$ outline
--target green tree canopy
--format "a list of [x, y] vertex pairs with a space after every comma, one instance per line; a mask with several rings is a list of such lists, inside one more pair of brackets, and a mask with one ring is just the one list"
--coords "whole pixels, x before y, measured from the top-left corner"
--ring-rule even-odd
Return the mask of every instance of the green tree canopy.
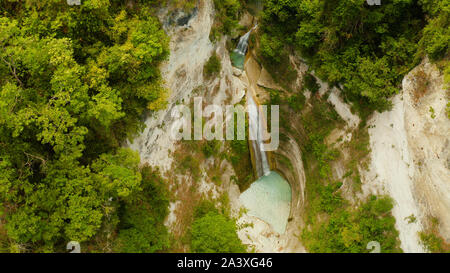
[[282, 63], [287, 62], [287, 58], [283, 58], [287, 47], [300, 51], [319, 77], [335, 85], [343, 84], [345, 95], [362, 108], [384, 110], [390, 108], [389, 97], [398, 92], [402, 78], [418, 61], [417, 57], [422, 57], [425, 53], [435, 60], [449, 55], [450, 36], [449, 17], [450, 1], [432, 0], [384, 0], [380, 6], [369, 6], [366, 0], [341, 0], [331, 1], [309, 0], [291, 0], [287, 1], [267, 0], [262, 17], [261, 29], [262, 29], [260, 53], [265, 60], [268, 68], [273, 67], [275, 71]]
[[199, 253], [240, 253], [245, 252], [245, 248], [242, 244], [236, 233], [236, 223], [225, 216], [213, 211], [210, 211], [205, 215], [195, 220], [192, 226], [192, 240], [191, 245], [192, 251]]
[[[119, 145], [134, 134], [143, 127], [140, 120], [146, 110], [155, 110], [165, 106], [166, 91], [162, 86], [159, 64], [168, 57], [168, 39], [159, 22], [153, 15], [152, 7], [161, 1], [139, 1], [132, 7], [127, 7], [124, 1], [92, 0], [81, 1], [81, 6], [70, 6], [64, 1], [18, 1], [8, 0], [0, 2], [0, 171], [4, 174], [0, 179], [0, 209], [3, 213], [10, 248], [16, 251], [49, 251], [62, 250], [67, 242], [74, 240], [84, 243], [92, 239], [124, 204], [138, 198], [144, 189], [138, 154]], [[153, 206], [168, 206], [164, 202]]]

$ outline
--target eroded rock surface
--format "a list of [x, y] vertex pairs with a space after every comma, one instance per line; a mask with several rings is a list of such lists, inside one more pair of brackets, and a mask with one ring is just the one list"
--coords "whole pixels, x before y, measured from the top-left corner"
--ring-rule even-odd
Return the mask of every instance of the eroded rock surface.
[[[375, 114], [371, 120], [370, 141], [372, 151], [371, 156], [371, 163], [366, 179], [365, 191], [380, 192], [386, 192], [394, 199], [395, 205], [393, 211], [396, 221], [396, 226], [400, 233], [401, 247], [406, 252], [421, 252], [425, 251], [419, 240], [418, 233], [428, 227], [430, 215], [439, 219], [439, 227], [441, 235], [448, 240], [450, 239], [450, 185], [449, 156], [449, 146], [450, 124], [445, 112], [447, 92], [443, 84], [443, 78], [438, 69], [426, 59], [422, 64], [411, 71], [403, 80], [403, 91], [393, 98], [393, 111]], [[407, 218], [412, 215], [418, 220], [410, 224]]]

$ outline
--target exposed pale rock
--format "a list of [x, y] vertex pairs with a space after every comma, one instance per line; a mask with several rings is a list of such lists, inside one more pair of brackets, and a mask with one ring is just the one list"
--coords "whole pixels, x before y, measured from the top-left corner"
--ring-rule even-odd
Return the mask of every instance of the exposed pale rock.
[[242, 74], [242, 70], [239, 69], [235, 67], [233, 67], [233, 75], [237, 77], [240, 77]]
[[[390, 112], [376, 113], [369, 122], [370, 128], [371, 165], [369, 167], [369, 172], [365, 174], [363, 192], [387, 192], [394, 200], [393, 214], [396, 219], [396, 226], [399, 231], [402, 249], [406, 252], [425, 252], [417, 234], [428, 226], [428, 216], [433, 216], [439, 219], [439, 232], [446, 240], [450, 242], [450, 173], [448, 162], [450, 157], [449, 146], [450, 124], [445, 112], [445, 108], [447, 101], [442, 76], [436, 66], [426, 61], [411, 71], [404, 79], [402, 85], [404, 91], [393, 98], [393, 108]], [[426, 92], [417, 101], [414, 97], [418, 89], [419, 76], [417, 72], [421, 70], [427, 78]], [[413, 223], [409, 223], [405, 218], [413, 215], [417, 220]], [[434, 109], [435, 117], [430, 111], [430, 106]]]
[[257, 82], [258, 86], [259, 86], [271, 89], [279, 90], [283, 90], [283, 88], [276, 83], [268, 71], [264, 68], [262, 68], [259, 78]]
[[72, 6], [75, 5], [81, 5], [81, 1], [79, 0], [67, 0], [67, 4]]
[[257, 61], [252, 57], [251, 56], [246, 60], [245, 65], [245, 70], [247, 74], [248, 78], [251, 83], [257, 83], [261, 73], [261, 67]]
[[354, 128], [355, 128], [359, 125], [360, 121], [360, 119], [358, 115], [352, 113], [350, 109], [350, 106], [343, 101], [340, 95], [340, 91], [336, 88], [333, 88], [328, 98], [328, 100], [334, 107], [336, 111], [343, 120], [347, 123], [349, 127]]

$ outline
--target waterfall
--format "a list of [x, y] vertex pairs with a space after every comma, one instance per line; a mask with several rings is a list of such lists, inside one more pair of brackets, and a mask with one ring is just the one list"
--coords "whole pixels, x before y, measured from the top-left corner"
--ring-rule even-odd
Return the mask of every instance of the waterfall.
[[236, 49], [233, 51], [243, 56], [245, 56], [246, 53], [248, 48], [248, 41], [251, 33], [257, 26], [256, 24], [253, 28], [240, 38], [239, 42]]
[[263, 133], [264, 127], [263, 122], [264, 122], [262, 114], [258, 106], [255, 102], [250, 92], [247, 96], [248, 97], [249, 117], [249, 127], [251, 139], [255, 139], [256, 140], [251, 140], [254, 153], [255, 164], [258, 177], [265, 176], [270, 173], [270, 168], [268, 162], [267, 156], [263, 148]]
[[257, 180], [244, 192], [239, 196], [242, 203], [248, 211], [248, 215], [256, 217], [270, 225], [272, 230], [279, 234], [284, 234], [286, 231], [290, 214], [292, 195], [292, 190], [288, 182], [280, 175], [275, 171], [271, 171], [268, 163], [268, 159], [263, 147], [263, 137], [265, 133], [264, 118], [263, 110], [259, 106], [253, 96], [253, 89], [250, 85], [247, 95], [247, 103], [249, 118], [249, 130], [251, 147], [254, 157], [254, 163], [257, 175]]
[[248, 43], [250, 36], [251, 32], [258, 26], [256, 24], [253, 28], [240, 38], [239, 42], [235, 50], [231, 53], [230, 57], [232, 61], [233, 66], [238, 68], [242, 70], [244, 70], [244, 66], [245, 56], [247, 52], [248, 48]]

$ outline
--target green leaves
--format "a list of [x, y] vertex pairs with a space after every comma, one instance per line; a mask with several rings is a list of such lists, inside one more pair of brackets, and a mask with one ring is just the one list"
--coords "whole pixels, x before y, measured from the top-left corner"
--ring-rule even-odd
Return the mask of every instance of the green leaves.
[[167, 186], [157, 170], [153, 170], [150, 166], [145, 166], [141, 169], [142, 179], [142, 191], [137, 194], [135, 199], [124, 202], [122, 211], [124, 212], [121, 216], [120, 229], [116, 244], [117, 251], [124, 252], [140, 253], [142, 252], [151, 253], [167, 249], [169, 246], [169, 236], [168, 231], [163, 222], [169, 212], [168, 207], [169, 203]]
[[15, 179], [15, 172], [9, 158], [5, 157], [1, 158], [0, 159], [0, 173], [1, 171], [2, 175], [0, 178], [0, 200], [6, 201], [8, 198], [8, 194], [11, 188], [12, 188], [12, 184]]
[[133, 192], [140, 190], [140, 185], [142, 177], [138, 171], [139, 160], [139, 153], [129, 150], [130, 149], [119, 148], [116, 154], [103, 154], [91, 165], [96, 174], [95, 176], [99, 182], [104, 192], [113, 197], [124, 198], [130, 197]]
[[395, 219], [390, 213], [392, 206], [392, 200], [388, 197], [377, 198], [372, 195], [368, 200], [362, 203], [359, 209], [354, 209], [348, 208], [344, 210], [335, 210], [330, 214], [330, 218], [324, 223], [315, 223], [311, 230], [304, 230], [301, 236], [305, 242], [309, 251], [323, 253], [365, 253], [369, 251], [365, 248], [370, 241], [378, 241], [382, 246], [381, 250], [383, 253], [398, 252], [402, 252], [399, 246], [398, 233], [395, 227]]
[[[73, 240], [84, 242], [92, 240], [107, 225], [113, 235], [118, 223], [110, 219], [118, 219], [117, 211], [120, 202], [135, 200], [143, 190], [139, 165], [139, 155], [127, 149], [118, 148], [125, 139], [142, 127], [140, 120], [147, 105], [153, 111], [165, 106], [167, 90], [163, 88], [158, 66], [168, 55], [168, 39], [157, 19], [150, 14], [150, 3], [135, 3], [140, 6], [130, 14], [125, 13], [125, 4], [103, 0], [84, 1], [80, 7], [70, 7], [65, 2], [41, 1], [36, 5], [13, 5], [4, 1], [0, 5], [3, 12], [0, 18], [0, 171], [4, 174], [0, 179], [0, 208], [6, 220], [9, 247], [17, 251], [52, 251], [63, 242]], [[156, 234], [164, 234], [164, 229], [158, 229], [160, 233], [144, 235], [148, 238]], [[161, 207], [167, 207], [168, 203], [161, 201]], [[157, 224], [164, 221], [158, 217]]]
[[374, 60], [374, 61], [368, 58], [358, 58], [357, 63], [356, 73], [353, 73], [347, 76], [347, 81], [344, 86], [352, 93], [361, 95], [361, 96], [366, 98], [369, 102], [382, 108], [383, 105], [387, 103], [387, 99], [392, 95], [397, 93], [399, 91], [395, 86], [395, 77], [392, 73], [386, 57]]
[[0, 90], [0, 125], [8, 125], [12, 122], [11, 115], [19, 102], [20, 95], [21, 91], [19, 87], [12, 83], [7, 82]]
[[281, 59], [279, 54], [280, 52], [283, 48], [283, 43], [275, 37], [271, 37], [267, 34], [263, 34], [261, 37], [261, 46], [260, 50], [262, 55], [266, 58], [270, 59], [272, 62], [279, 63]]
[[130, 36], [130, 40], [135, 48], [133, 52], [133, 56], [147, 64], [151, 64], [160, 59], [164, 59], [168, 54], [167, 50], [168, 42], [164, 32], [160, 27], [159, 23], [155, 18], [150, 17], [145, 20], [141, 20], [137, 21], [135, 29], [132, 32]]
[[238, 27], [238, 12], [241, 6], [240, 2], [237, 0], [214, 0], [214, 5], [216, 9], [216, 16], [217, 20], [216, 23], [219, 23], [221, 31], [225, 34], [231, 34], [232, 31]]
[[[401, 79], [414, 65], [414, 55], [417, 51], [423, 23], [422, 12], [415, 2], [410, 0], [386, 1], [380, 6], [374, 7], [367, 5], [366, 0], [337, 1], [297, 0], [283, 1], [266, 0], [263, 17], [260, 53], [267, 61], [264, 67], [272, 68], [274, 75], [279, 69], [280, 60], [285, 55], [287, 46], [293, 46], [301, 51], [302, 55], [321, 78], [333, 84], [342, 84], [347, 98], [360, 105], [359, 109], [380, 110], [387, 110], [390, 104], [388, 100], [396, 92]], [[424, 4], [433, 14], [437, 14], [435, 6], [441, 5], [439, 18], [431, 20], [429, 25], [424, 29], [421, 47], [433, 58], [445, 55], [448, 50], [448, 17], [445, 11], [448, 4], [440, 4], [446, 1], [423, 0]]]
[[209, 212], [209, 213], [193, 222], [192, 229], [192, 238], [191, 247], [193, 252], [202, 253], [240, 253], [245, 252], [245, 248], [242, 244], [236, 233], [236, 225], [234, 221], [228, 219], [223, 215], [219, 214], [216, 212]]
[[221, 68], [221, 61], [219, 57], [215, 54], [212, 54], [211, 56], [205, 64], [204, 67], [203, 72], [206, 76], [208, 78], [220, 72]]
[[425, 51], [433, 60], [437, 60], [449, 54], [450, 46], [450, 10], [445, 13], [444, 12], [437, 17], [431, 19], [428, 25], [424, 28], [423, 37], [420, 42], [423, 47]]
[[297, 43], [300, 47], [301, 48], [305, 50], [310, 50], [321, 40], [322, 32], [322, 28], [321, 28], [319, 23], [315, 21], [311, 21], [313, 22], [302, 22], [300, 25], [298, 30], [296, 34], [296, 39]]
[[90, 106], [88, 111], [88, 115], [98, 120], [103, 127], [109, 128], [112, 123], [116, 121], [125, 116], [125, 113], [121, 112], [122, 108], [121, 106], [122, 102], [120, 95], [117, 91], [106, 85], [102, 85], [99, 89], [98, 87], [99, 93], [94, 96], [92, 101], [90, 102]]

